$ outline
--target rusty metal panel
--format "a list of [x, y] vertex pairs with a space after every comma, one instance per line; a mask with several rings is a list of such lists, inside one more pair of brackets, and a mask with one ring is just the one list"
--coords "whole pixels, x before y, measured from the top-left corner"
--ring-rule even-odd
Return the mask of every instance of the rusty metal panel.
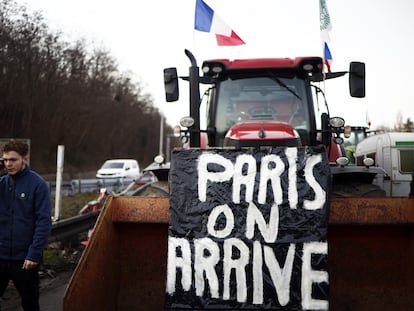
[[331, 225], [328, 229], [328, 240], [330, 288], [330, 309], [338, 311], [355, 310], [414, 310], [414, 272], [413, 268], [414, 256], [414, 227], [403, 225], [375, 225], [371, 226], [358, 224], [359, 225]]
[[110, 310], [116, 310], [119, 282], [119, 272], [120, 268], [118, 235], [116, 234], [114, 226], [111, 220], [111, 198], [109, 198], [106, 203], [99, 217], [90, 241], [83, 254], [73, 274], [64, 296], [64, 301], [63, 310], [71, 311]]
[[169, 202], [169, 197], [117, 197], [113, 199], [113, 206], [112, 220], [115, 222], [128, 222], [151, 223], [168, 223], [169, 215], [168, 216]]
[[414, 291], [414, 223], [414, 198], [332, 198], [330, 209], [328, 236], [330, 288], [330, 310], [414, 310], [414, 299], [412, 295]]
[[[330, 204], [329, 223], [334, 224], [407, 224], [414, 223], [414, 198], [374, 198], [370, 197], [364, 198], [349, 197], [347, 198], [332, 198]], [[113, 222], [168, 223], [168, 218], [169, 198], [140, 197], [119, 197], [113, 199], [114, 208], [113, 217]]]
[[[360, 224], [364, 225], [371, 224], [414, 224], [414, 198], [374, 198], [370, 197], [364, 198], [348, 197], [346, 198], [332, 198], [330, 202], [329, 221], [330, 224]], [[114, 209], [112, 216], [114, 222], [129, 222], [152, 223], [168, 223], [168, 218], [169, 198], [139, 197], [118, 197], [113, 199]]]
[[117, 228], [118, 232], [122, 237], [119, 242], [120, 252], [119, 258], [120, 262], [120, 273], [118, 303], [118, 310], [164, 310], [165, 285], [166, 280], [167, 244], [168, 224], [164, 223], [156, 224], [132, 224], [128, 223], [122, 224], [117, 223]]
[[346, 197], [348, 198], [332, 198], [330, 206], [329, 221], [330, 224], [359, 224], [363, 225], [382, 224], [414, 224], [414, 198], [391, 197], [383, 198], [365, 197], [367, 198]]

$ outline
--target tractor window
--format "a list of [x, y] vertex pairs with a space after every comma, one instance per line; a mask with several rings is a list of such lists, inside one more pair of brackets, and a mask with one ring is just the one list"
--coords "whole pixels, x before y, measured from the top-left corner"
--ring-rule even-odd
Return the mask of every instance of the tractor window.
[[237, 123], [249, 120], [272, 120], [276, 122], [283, 122], [288, 123], [297, 130], [300, 134], [305, 136], [309, 135], [309, 120], [304, 81], [296, 78], [286, 78], [257, 77], [234, 80], [229, 79], [221, 83], [218, 88], [219, 95], [217, 99], [216, 122], [215, 126], [217, 130], [219, 140], [222, 140], [231, 126]]
[[414, 171], [414, 150], [399, 150], [400, 154], [400, 172], [403, 173], [413, 173]]
[[347, 146], [355, 146], [361, 141], [366, 138], [367, 135], [365, 131], [363, 130], [352, 130], [349, 137], [345, 137], [343, 132], [340, 136], [344, 139], [344, 145]]
[[345, 137], [344, 132], [339, 135], [344, 139], [344, 143], [343, 143], [348, 160], [351, 161], [348, 163], [352, 165], [355, 164], [354, 152], [355, 154], [356, 145], [361, 141], [366, 138], [367, 134], [364, 128], [353, 128], [350, 133], [350, 137]]

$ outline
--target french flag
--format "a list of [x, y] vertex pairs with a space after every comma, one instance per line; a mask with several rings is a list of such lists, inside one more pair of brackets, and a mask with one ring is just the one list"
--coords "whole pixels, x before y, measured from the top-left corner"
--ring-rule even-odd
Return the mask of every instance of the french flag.
[[216, 36], [217, 44], [220, 46], [235, 46], [245, 44], [245, 43], [224, 21], [202, 0], [196, 0], [195, 17], [195, 29], [203, 32], [214, 33]]
[[327, 43], [325, 41], [324, 44], [324, 56], [325, 64], [327, 68], [328, 73], [332, 72], [331, 71], [332, 57], [332, 56]]

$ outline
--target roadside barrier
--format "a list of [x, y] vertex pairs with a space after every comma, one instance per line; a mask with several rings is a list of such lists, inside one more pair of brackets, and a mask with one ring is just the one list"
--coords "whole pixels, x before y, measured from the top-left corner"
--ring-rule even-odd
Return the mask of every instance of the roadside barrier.
[[[98, 191], [102, 188], [106, 188], [108, 192], [115, 192], [123, 188], [133, 181], [133, 179], [123, 178], [116, 178], [114, 179], [77, 179], [62, 181], [62, 186], [61, 193], [64, 195], [71, 195], [81, 193], [85, 193], [89, 192]], [[48, 183], [51, 195], [55, 195], [56, 183], [55, 181], [49, 181]]]

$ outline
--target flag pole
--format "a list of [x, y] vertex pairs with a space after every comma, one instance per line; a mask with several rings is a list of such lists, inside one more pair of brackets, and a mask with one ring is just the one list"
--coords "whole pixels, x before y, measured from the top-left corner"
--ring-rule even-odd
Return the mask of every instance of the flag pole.
[[323, 76], [323, 88], [325, 93], [325, 67], [328, 72], [330, 72], [330, 61], [332, 61], [332, 57], [328, 47], [327, 43], [330, 42], [329, 33], [332, 27], [331, 21], [328, 9], [325, 0], [319, 0], [320, 27], [322, 43], [322, 52], [323, 68], [322, 72]]
[[326, 72], [325, 74], [326, 68], [326, 61], [324, 51], [324, 40], [322, 39], [322, 72], [322, 80], [323, 84], [322, 86], [324, 94], [326, 94], [326, 76]]

